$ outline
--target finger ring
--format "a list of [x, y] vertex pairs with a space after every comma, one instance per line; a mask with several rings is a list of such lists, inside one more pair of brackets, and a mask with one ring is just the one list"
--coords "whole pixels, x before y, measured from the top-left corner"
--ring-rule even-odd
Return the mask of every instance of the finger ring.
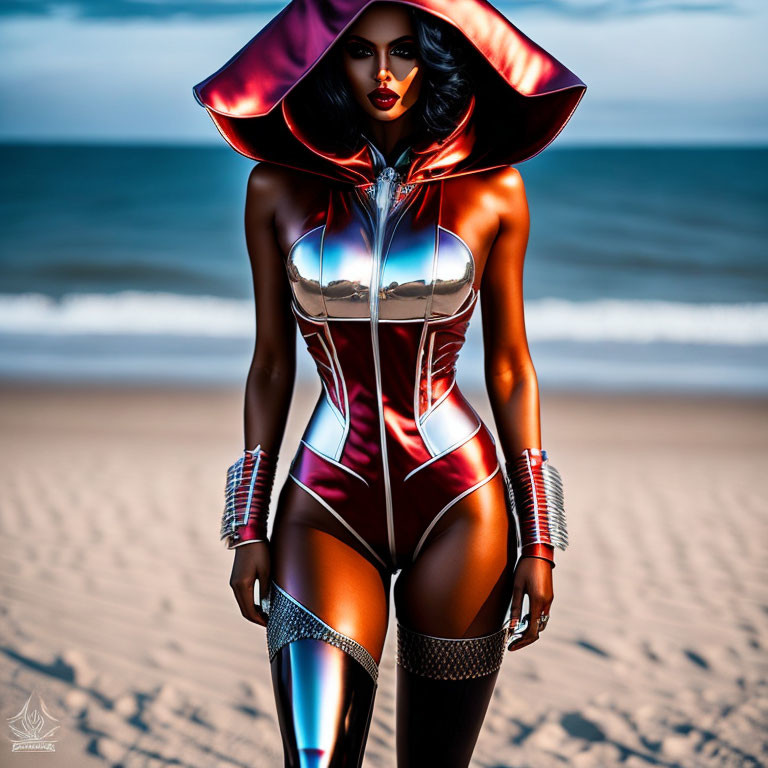
[[541, 615], [538, 619], [538, 623], [543, 625], [544, 623], [545, 625], [549, 618], [549, 615]]

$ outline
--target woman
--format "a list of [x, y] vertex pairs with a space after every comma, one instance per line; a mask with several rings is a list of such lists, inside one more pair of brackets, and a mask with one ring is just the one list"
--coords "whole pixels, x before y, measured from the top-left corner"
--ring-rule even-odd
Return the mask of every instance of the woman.
[[[265, 626], [286, 766], [359, 766], [364, 752], [387, 625], [392, 575], [397, 623], [397, 749], [399, 766], [468, 766], [508, 641], [514, 650], [536, 641], [550, 613], [554, 546], [567, 547], [560, 479], [540, 447], [539, 396], [524, 329], [522, 278], [529, 218], [522, 178], [513, 165], [543, 150], [562, 129], [585, 92], [585, 85], [482, 0], [389, 2], [294, 0], [225, 66], [193, 90], [226, 140], [240, 153], [260, 161], [249, 177], [245, 219], [256, 301], [257, 340], [245, 398], [245, 452], [229, 469], [222, 535], [236, 554], [230, 582], [244, 617]], [[294, 384], [296, 326], [316, 363], [322, 390], [280, 493], [270, 541], [267, 535], [267, 509]], [[455, 385], [456, 360], [480, 293], [488, 391], [507, 468], [508, 486], [491, 433]], [[520, 619], [524, 595], [529, 597], [528, 623]], [[255, 581], [266, 600], [253, 604]]]

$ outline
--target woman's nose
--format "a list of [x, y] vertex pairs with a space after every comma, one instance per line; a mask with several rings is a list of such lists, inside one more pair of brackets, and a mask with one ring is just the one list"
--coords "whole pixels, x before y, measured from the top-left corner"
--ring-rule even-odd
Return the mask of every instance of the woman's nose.
[[388, 66], [389, 64], [387, 52], [380, 52], [378, 60], [378, 71], [376, 75], [376, 80], [383, 81], [389, 79], [389, 71]]

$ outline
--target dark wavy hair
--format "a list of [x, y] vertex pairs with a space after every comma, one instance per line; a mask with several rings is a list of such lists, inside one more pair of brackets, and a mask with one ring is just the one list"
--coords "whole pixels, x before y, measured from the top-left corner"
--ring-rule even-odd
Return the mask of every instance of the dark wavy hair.
[[[427, 12], [407, 5], [415, 29], [423, 75], [422, 88], [419, 99], [413, 107], [417, 128], [411, 139], [415, 142], [445, 138], [456, 126], [475, 88], [477, 76], [477, 53], [455, 27]], [[342, 64], [343, 49], [340, 40], [333, 47], [287, 97], [292, 113], [299, 124], [323, 150], [343, 155], [351, 154], [361, 147], [364, 114], [349, 87]]]

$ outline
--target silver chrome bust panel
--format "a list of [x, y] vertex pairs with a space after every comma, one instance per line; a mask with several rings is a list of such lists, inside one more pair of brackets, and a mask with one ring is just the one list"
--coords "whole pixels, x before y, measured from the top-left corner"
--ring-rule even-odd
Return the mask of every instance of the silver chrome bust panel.
[[[450, 316], [458, 311], [472, 291], [475, 274], [475, 263], [471, 250], [459, 236], [440, 225], [416, 229], [410, 226], [409, 215], [406, 211], [391, 237], [382, 267], [379, 302], [379, 319], [385, 321], [427, 319]], [[287, 261], [287, 270], [294, 297], [301, 310], [312, 319], [334, 318], [369, 319], [369, 287], [371, 272], [372, 247], [364, 223], [353, 218], [343, 232], [328, 233], [323, 224], [302, 235], [292, 246]]]

